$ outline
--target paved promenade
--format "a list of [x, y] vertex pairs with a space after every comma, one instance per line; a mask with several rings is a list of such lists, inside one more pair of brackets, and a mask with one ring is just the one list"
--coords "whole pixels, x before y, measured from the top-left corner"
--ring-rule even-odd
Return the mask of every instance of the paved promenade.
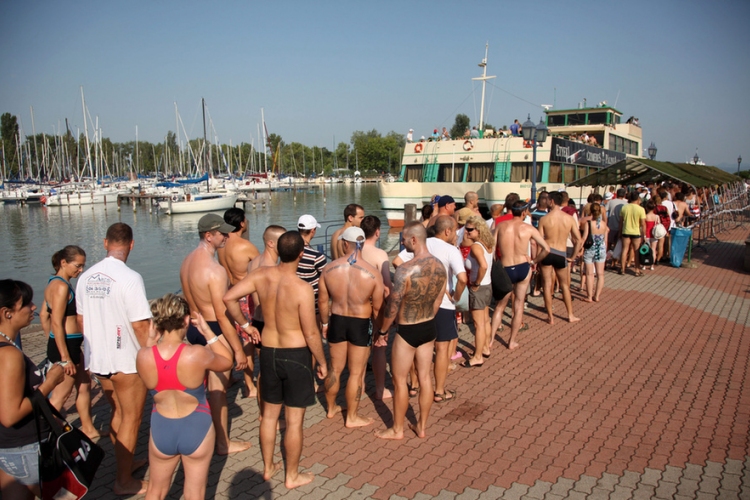
[[[231, 438], [254, 441], [251, 450], [229, 457], [215, 457], [210, 468], [207, 498], [321, 499], [350, 498], [532, 498], [739, 498], [750, 499], [750, 275], [742, 271], [744, 244], [750, 225], [719, 234], [721, 242], [693, 251], [693, 268], [658, 267], [641, 278], [607, 272], [603, 303], [584, 303], [575, 292], [574, 311], [583, 321], [571, 325], [558, 316], [554, 327], [546, 324], [541, 297], [532, 299], [527, 314], [531, 329], [520, 334], [520, 348], [512, 353], [498, 346], [481, 369], [458, 368], [448, 377], [448, 387], [457, 391], [457, 400], [433, 406], [426, 440], [409, 433], [402, 442], [384, 442], [374, 437], [373, 431], [391, 423], [391, 406], [365, 398], [360, 411], [377, 423], [362, 429], [346, 430], [340, 417], [328, 421], [321, 403], [307, 411], [302, 467], [317, 474], [313, 483], [294, 491], [286, 490], [281, 474], [266, 483], [261, 477], [262, 465], [258, 443], [258, 410], [255, 400], [242, 399], [236, 385], [230, 391]], [[110, 441], [101, 440], [107, 454], [89, 497], [111, 498], [115, 459]], [[37, 361], [41, 361], [45, 343], [38, 332], [24, 334], [25, 351]], [[137, 449], [138, 458], [147, 456], [149, 402]], [[95, 424], [101, 426], [110, 410], [96, 389]], [[183, 474], [179, 468], [170, 498], [181, 498]], [[460, 347], [469, 350], [474, 336], [462, 325]], [[77, 420], [72, 400], [68, 402], [71, 422]], [[564, 304], [556, 298], [555, 311], [564, 313]]]

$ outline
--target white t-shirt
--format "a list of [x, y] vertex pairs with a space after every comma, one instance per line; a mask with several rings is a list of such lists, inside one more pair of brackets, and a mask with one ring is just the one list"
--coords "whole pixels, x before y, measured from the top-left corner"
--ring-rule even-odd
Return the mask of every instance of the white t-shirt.
[[[426, 240], [428, 251], [443, 264], [447, 274], [447, 280], [446, 289], [452, 296], [453, 292], [453, 277], [465, 271], [461, 252], [454, 246], [438, 238], [432, 237]], [[442, 309], [455, 310], [455, 305], [445, 293], [440, 307]], [[413, 259], [413, 253], [403, 250], [398, 255], [404, 263]]]
[[131, 269], [122, 261], [113, 257], [107, 257], [82, 274], [77, 283], [76, 292], [76, 304], [78, 313], [83, 315], [84, 323], [84, 344], [85, 368], [99, 374], [136, 373], [136, 357], [140, 346], [131, 323], [151, 318], [151, 313], [141, 275]]
[[675, 221], [672, 217], [672, 215], [675, 209], [675, 206], [673, 202], [668, 200], [663, 200], [661, 204], [661, 205], [666, 207], [670, 218], [670, 227], [665, 229], [671, 229], [675, 227], [676, 227]]

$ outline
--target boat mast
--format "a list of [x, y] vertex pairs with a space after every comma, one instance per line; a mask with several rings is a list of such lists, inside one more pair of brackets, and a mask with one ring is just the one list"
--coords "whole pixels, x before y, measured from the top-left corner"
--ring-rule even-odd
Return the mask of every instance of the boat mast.
[[487, 76], [487, 67], [488, 45], [487, 41], [486, 46], [485, 56], [481, 63], [480, 62], [478, 66], [483, 68], [483, 74], [481, 77], [471, 78], [474, 80], [482, 81], [482, 92], [480, 113], [480, 117], [478, 130], [482, 130], [484, 123], [484, 108], [485, 100], [486, 84], [487, 80], [497, 78], [494, 76]]
[[[208, 157], [208, 152], [206, 147], [207, 141], [206, 127], [205, 112], [205, 100], [206, 99], [202, 98], [202, 102], [203, 124], [204, 146], [204, 160], [207, 165]], [[210, 192], [210, 175], [208, 175], [208, 169], [207, 172], [207, 177], [206, 181], [207, 185], [207, 192]]]
[[82, 105], [84, 121], [84, 131], [86, 143], [86, 154], [87, 162], [91, 171], [91, 167], [92, 169], [91, 159], [89, 139], [88, 135], [86, 111], [84, 94], [83, 90], [83, 86], [81, 86]]

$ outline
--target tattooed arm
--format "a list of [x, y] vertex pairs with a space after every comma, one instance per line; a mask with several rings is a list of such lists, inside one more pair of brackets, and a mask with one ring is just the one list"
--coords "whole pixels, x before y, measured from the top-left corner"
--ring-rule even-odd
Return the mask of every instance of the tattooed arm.
[[386, 301], [384, 319], [379, 331], [387, 332], [396, 320], [405, 293], [406, 287], [407, 272], [411, 266], [402, 265], [397, 268], [394, 278], [393, 285], [393, 290]]

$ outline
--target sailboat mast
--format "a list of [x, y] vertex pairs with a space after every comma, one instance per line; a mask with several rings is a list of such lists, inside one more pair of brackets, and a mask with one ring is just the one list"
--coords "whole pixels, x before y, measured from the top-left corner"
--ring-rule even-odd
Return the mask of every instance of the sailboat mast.
[[[205, 100], [203, 97], [202, 100], [203, 126], [204, 144], [204, 161], [206, 161], [206, 166], [208, 159], [208, 152], [206, 147], [207, 143], [206, 123], [205, 114]], [[207, 184], [207, 191], [210, 191], [210, 182], [209, 184], [210, 175], [208, 175], [208, 169], [210, 169], [210, 165], [208, 165], [206, 182]]]
[[86, 155], [87, 163], [91, 169], [91, 159], [89, 139], [88, 135], [87, 122], [86, 110], [83, 86], [81, 86], [82, 105], [84, 121], [84, 131], [86, 143]]

